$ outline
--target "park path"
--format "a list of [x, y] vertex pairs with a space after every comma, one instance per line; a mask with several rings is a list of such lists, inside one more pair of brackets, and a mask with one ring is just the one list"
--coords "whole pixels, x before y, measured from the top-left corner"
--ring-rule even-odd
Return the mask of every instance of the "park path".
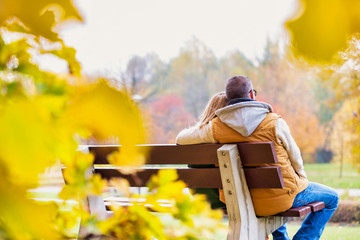
[[335, 189], [337, 193], [341, 196], [345, 194], [348, 194], [349, 197], [360, 197], [360, 189]]

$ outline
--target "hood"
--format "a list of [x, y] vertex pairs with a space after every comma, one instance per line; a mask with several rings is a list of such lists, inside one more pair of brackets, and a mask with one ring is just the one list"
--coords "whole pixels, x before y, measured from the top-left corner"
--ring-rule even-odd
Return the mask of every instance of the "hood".
[[221, 121], [233, 129], [241, 134], [242, 136], [247, 137], [251, 135], [258, 126], [264, 119], [269, 112], [273, 112], [272, 108], [269, 104], [261, 102], [255, 101], [249, 101], [245, 102], [240, 102], [220, 109], [216, 111], [216, 115], [220, 118]]

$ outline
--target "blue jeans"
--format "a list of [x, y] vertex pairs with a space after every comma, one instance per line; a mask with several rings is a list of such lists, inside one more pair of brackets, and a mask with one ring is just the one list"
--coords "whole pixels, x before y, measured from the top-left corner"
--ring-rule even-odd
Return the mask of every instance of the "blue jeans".
[[[309, 204], [309, 203], [317, 201], [323, 201], [325, 204], [325, 208], [321, 210], [316, 212], [312, 212], [308, 215], [295, 235], [294, 234], [293, 240], [319, 240], [324, 229], [326, 224], [329, 220], [335, 211], [338, 205], [339, 198], [337, 192], [333, 189], [324, 185], [316, 183], [309, 182], [309, 186], [303, 191], [298, 194], [295, 198], [292, 207], [297, 207]], [[288, 240], [290, 239], [287, 233], [285, 224], [278, 229], [272, 233], [274, 240]]]

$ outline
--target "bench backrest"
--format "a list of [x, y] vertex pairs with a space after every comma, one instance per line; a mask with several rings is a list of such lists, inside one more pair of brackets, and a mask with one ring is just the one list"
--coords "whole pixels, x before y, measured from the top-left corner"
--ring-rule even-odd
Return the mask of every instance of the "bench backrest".
[[[184, 181], [189, 188], [222, 188], [222, 182], [218, 165], [217, 150], [224, 144], [206, 144], [188, 145], [163, 144], [159, 145], [141, 145], [137, 146], [140, 151], [147, 152], [146, 163], [143, 170], [137, 173], [136, 176], [123, 174], [116, 170], [116, 167], [108, 165], [107, 156], [110, 153], [118, 149], [118, 146], [106, 146], [99, 145], [89, 146], [89, 150], [95, 155], [94, 166], [95, 173], [99, 173], [103, 178], [109, 179], [115, 177], [121, 177], [129, 180], [130, 186], [141, 187], [145, 186], [151, 175], [155, 173], [161, 168], [169, 168], [176, 169], [180, 179]], [[277, 160], [273, 142], [257, 142], [255, 143], [237, 143], [239, 153], [247, 182], [248, 188], [282, 188], [284, 184], [279, 166], [276, 166]]]

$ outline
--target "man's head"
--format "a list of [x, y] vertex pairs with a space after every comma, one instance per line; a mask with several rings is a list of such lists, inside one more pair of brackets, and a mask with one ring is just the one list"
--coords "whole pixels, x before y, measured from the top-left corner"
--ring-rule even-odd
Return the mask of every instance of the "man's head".
[[255, 99], [255, 95], [253, 91], [252, 90], [253, 88], [252, 83], [250, 79], [244, 76], [234, 76], [227, 80], [225, 88], [227, 98], [229, 101], [236, 98], [250, 98]]

